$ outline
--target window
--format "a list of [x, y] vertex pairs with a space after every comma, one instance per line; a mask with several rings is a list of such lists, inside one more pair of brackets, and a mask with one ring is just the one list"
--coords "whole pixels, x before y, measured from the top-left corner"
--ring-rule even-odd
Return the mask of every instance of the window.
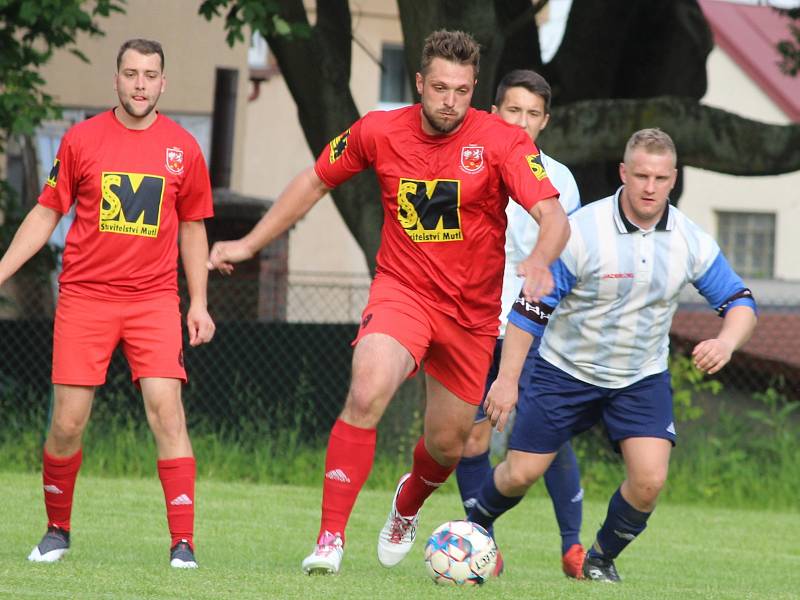
[[259, 32], [253, 32], [250, 41], [250, 45], [248, 49], [248, 64], [251, 69], [265, 69], [268, 65], [269, 49], [266, 41]]
[[410, 82], [404, 60], [404, 52], [402, 46], [391, 44], [384, 44], [382, 49], [381, 68], [380, 91], [379, 100], [383, 108], [391, 108], [408, 105], [414, 102], [411, 89]]
[[771, 213], [754, 213], [718, 212], [718, 241], [723, 252], [735, 270], [743, 277], [760, 278], [772, 278], [774, 274], [775, 228], [775, 215]]

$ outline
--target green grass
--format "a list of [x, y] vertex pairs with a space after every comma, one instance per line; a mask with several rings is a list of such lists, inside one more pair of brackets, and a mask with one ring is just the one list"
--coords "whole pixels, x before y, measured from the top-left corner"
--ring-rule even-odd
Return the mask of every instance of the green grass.
[[[382, 569], [375, 557], [375, 540], [392, 495], [390, 489], [363, 491], [350, 522], [343, 572], [335, 577], [307, 577], [300, 572], [299, 563], [311, 548], [319, 521], [320, 488], [226, 482], [204, 478], [198, 482], [197, 550], [201, 568], [194, 572], [179, 572], [169, 569], [163, 499], [157, 478], [103, 478], [83, 474], [79, 477], [73, 521], [73, 548], [61, 564], [29, 565], [24, 558], [43, 532], [44, 515], [40, 478], [34, 474], [0, 472], [0, 487], [3, 491], [2, 540], [0, 547], [0, 598], [160, 599], [283, 598], [453, 598], [462, 593], [493, 600], [564, 598], [665, 599], [726, 598], [738, 600], [749, 598], [782, 599], [797, 598], [797, 573], [800, 566], [800, 515], [796, 512], [729, 510], [664, 503], [655, 513], [646, 532], [617, 561], [624, 582], [620, 587], [571, 581], [561, 576], [556, 528], [549, 501], [538, 496], [530, 497], [498, 523], [497, 536], [507, 562], [506, 575], [475, 591], [438, 588], [427, 579], [422, 559], [423, 538], [404, 562], [393, 570]], [[442, 522], [462, 514], [451, 484], [430, 498], [422, 514], [421, 537]], [[584, 540], [588, 542], [605, 513], [605, 500], [585, 503]]]

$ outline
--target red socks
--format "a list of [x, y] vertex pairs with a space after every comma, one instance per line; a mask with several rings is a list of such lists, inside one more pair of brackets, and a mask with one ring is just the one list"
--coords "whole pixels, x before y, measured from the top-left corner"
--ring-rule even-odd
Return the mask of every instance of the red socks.
[[411, 475], [404, 484], [396, 500], [396, 508], [400, 515], [410, 517], [417, 513], [426, 499], [440, 486], [446, 481], [449, 476], [455, 469], [456, 465], [448, 466], [443, 466], [436, 462], [425, 447], [423, 435], [415, 447], [413, 455], [413, 463]]
[[[164, 492], [167, 509], [167, 518], [173, 545], [184, 538], [192, 545], [193, 538], [195, 471], [195, 459], [190, 457], [158, 461], [158, 471]], [[69, 532], [74, 489], [76, 480], [82, 461], [82, 450], [69, 457], [62, 458], [49, 455], [45, 449], [43, 455], [43, 477], [44, 497], [48, 519], [48, 527], [54, 526]]]
[[194, 457], [183, 457], [157, 461], [158, 471], [165, 497], [166, 504], [168, 525], [171, 537], [171, 546], [182, 540], [186, 540], [193, 548], [194, 503], [195, 493], [196, 465]]
[[346, 525], [358, 495], [369, 475], [373, 463], [376, 441], [376, 430], [360, 428], [346, 423], [337, 418], [330, 435], [326, 457], [322, 505], [322, 516], [319, 536], [326, 531], [341, 534], [344, 542], [344, 533]]
[[42, 473], [45, 505], [48, 518], [48, 527], [54, 526], [66, 531], [70, 531], [70, 521], [75, 483], [82, 460], [82, 450], [79, 449], [76, 453], [68, 457], [55, 457], [43, 450], [43, 469]]

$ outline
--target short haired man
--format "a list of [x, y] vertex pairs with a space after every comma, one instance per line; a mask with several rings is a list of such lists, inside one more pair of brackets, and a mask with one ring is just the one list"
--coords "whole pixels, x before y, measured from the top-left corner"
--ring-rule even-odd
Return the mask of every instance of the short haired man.
[[698, 343], [692, 352], [695, 366], [708, 373], [718, 372], [751, 335], [756, 323], [755, 303], [749, 290], [727, 262], [715, 241], [667, 201], [676, 179], [676, 151], [670, 136], [656, 128], [634, 132], [627, 144], [619, 171], [623, 185], [614, 195], [579, 209], [570, 219], [572, 234], [563, 255], [552, 267], [556, 284], [554, 293], [533, 304], [521, 297], [511, 311], [499, 374], [487, 398], [487, 415], [501, 428], [517, 398], [517, 380], [532, 336], [542, 336], [538, 359], [521, 396], [506, 458], [485, 481], [469, 519], [486, 526], [519, 502], [528, 488], [543, 474], [564, 442], [603, 418], [611, 443], [623, 454], [627, 477], [610, 501], [607, 516], [582, 566], [587, 579], [614, 582], [620, 581], [613, 559], [645, 528], [667, 476], [670, 453], [676, 439], [668, 361], [669, 330], [682, 288], [690, 281], [724, 319], [718, 337]]
[[[585, 553], [579, 539], [582, 517], [582, 500], [583, 494], [577, 460], [568, 440], [544, 475], [546, 486], [551, 497], [561, 536], [562, 569], [568, 577], [582, 578], [582, 565]], [[509, 123], [523, 128], [535, 144], [550, 120], [551, 87], [539, 73], [521, 69], [512, 71], [505, 75], [498, 86], [492, 111]], [[494, 349], [493, 361], [486, 383], [486, 393], [497, 374], [507, 322], [507, 315], [518, 295], [519, 281], [516, 270], [518, 263], [524, 259], [535, 245], [538, 233], [538, 225], [517, 203], [509, 202], [506, 211], [508, 222], [506, 231], [505, 266], [501, 298], [500, 333]], [[491, 471], [489, 456], [491, 426], [481, 405], [460, 462], [455, 470], [464, 508], [469, 511], [483, 482]], [[544, 153], [539, 146], [542, 163], [553, 185], [560, 193], [559, 201], [568, 215], [580, 208], [580, 196], [575, 180], [568, 168]], [[533, 343], [525, 361], [521, 383], [526, 380], [526, 373], [533, 365], [538, 345]]]
[[170, 564], [177, 568], [197, 568], [193, 547], [195, 464], [181, 400], [181, 382], [185, 382], [179, 301], [177, 290], [177, 257], [182, 257], [191, 303], [186, 317], [190, 346], [210, 342], [215, 328], [206, 306], [208, 244], [203, 220], [213, 215], [209, 177], [199, 146], [188, 132], [154, 109], [166, 86], [163, 49], [158, 42], [134, 38], [124, 43], [118, 52], [114, 88], [118, 96], [117, 106], [71, 128], [63, 138], [54, 165], [37, 205], [27, 215], [0, 263], [1, 285], [44, 245], [63, 215], [75, 205], [75, 218], [66, 239], [55, 320], [52, 379], [55, 393], [52, 420], [43, 451], [44, 499], [48, 517], [48, 531], [27, 558], [35, 562], [53, 562], [63, 557], [70, 545], [70, 521], [75, 483], [82, 459], [81, 438], [89, 418], [96, 386], [103, 384], [113, 349], [120, 343], [139, 387], [158, 450], [158, 471], [165, 497], [170, 535]]
[[568, 237], [567, 218], [539, 160], [535, 146], [521, 130], [469, 106], [477, 77], [479, 48], [468, 33], [438, 30], [426, 38], [416, 85], [422, 103], [392, 111], [368, 113], [330, 143], [313, 166], [296, 177], [252, 231], [240, 240], [213, 245], [209, 266], [229, 273], [233, 263], [249, 258], [293, 224], [327, 192], [369, 166], [376, 170], [382, 193], [384, 220], [375, 276], [355, 344], [351, 383], [344, 408], [331, 433], [325, 467], [321, 525], [314, 551], [302, 562], [304, 572], [338, 572], [342, 560], [345, 527], [356, 499], [370, 471], [374, 455], [377, 424], [398, 387], [424, 363], [427, 393], [424, 433], [414, 451], [412, 471], [400, 478], [388, 518], [378, 538], [378, 558], [387, 567], [401, 561], [413, 545], [421, 504], [454, 471], [480, 401], [496, 335], [502, 272], [506, 205], [509, 193], [541, 224], [537, 247], [519, 268], [526, 277], [524, 291], [530, 299], [540, 297], [553, 287], [548, 265], [556, 259]]

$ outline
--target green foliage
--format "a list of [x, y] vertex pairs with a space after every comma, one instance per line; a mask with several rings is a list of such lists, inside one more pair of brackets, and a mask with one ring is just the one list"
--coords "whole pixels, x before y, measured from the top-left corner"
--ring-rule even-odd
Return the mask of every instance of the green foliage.
[[762, 392], [755, 393], [752, 398], [760, 404], [760, 408], [748, 410], [745, 415], [753, 422], [755, 432], [767, 434], [753, 436], [753, 445], [768, 458], [779, 460], [796, 445], [800, 427], [796, 418], [792, 414], [800, 408], [800, 402], [790, 401], [785, 392], [786, 388], [785, 378], [781, 376], [773, 380], [769, 388]]
[[705, 374], [695, 367], [691, 358], [680, 354], [671, 354], [670, 359], [671, 384], [673, 389], [673, 408], [676, 422], [683, 423], [694, 421], [702, 417], [704, 413], [703, 407], [697, 404], [697, 395], [703, 393], [717, 395], [722, 389], [722, 384], [716, 380], [705, 379]]
[[225, 11], [226, 42], [232, 47], [236, 42], [245, 42], [245, 32], [248, 28], [254, 31], [258, 31], [264, 37], [277, 36], [291, 38], [309, 36], [310, 28], [307, 23], [291, 22], [281, 14], [281, 4], [276, 0], [203, 0], [198, 12], [209, 21], [214, 17], [218, 17]]
[[0, 153], [9, 136], [19, 134], [31, 134], [39, 123], [58, 114], [53, 98], [42, 90], [45, 82], [39, 73], [39, 68], [50, 60], [56, 49], [64, 48], [82, 60], [88, 60], [76, 47], [77, 34], [85, 33], [94, 36], [104, 35], [97, 23], [97, 17], [107, 17], [116, 12], [124, 12], [121, 4], [125, 0], [95, 0], [88, 2], [77, 0], [1, 0], [0, 5], [0, 88]]
[[790, 35], [790, 39], [782, 40], [777, 44], [777, 48], [782, 57], [779, 65], [783, 73], [792, 77], [796, 76], [800, 70], [800, 8], [793, 9], [776, 9], [780, 13], [793, 20], [788, 25]]

